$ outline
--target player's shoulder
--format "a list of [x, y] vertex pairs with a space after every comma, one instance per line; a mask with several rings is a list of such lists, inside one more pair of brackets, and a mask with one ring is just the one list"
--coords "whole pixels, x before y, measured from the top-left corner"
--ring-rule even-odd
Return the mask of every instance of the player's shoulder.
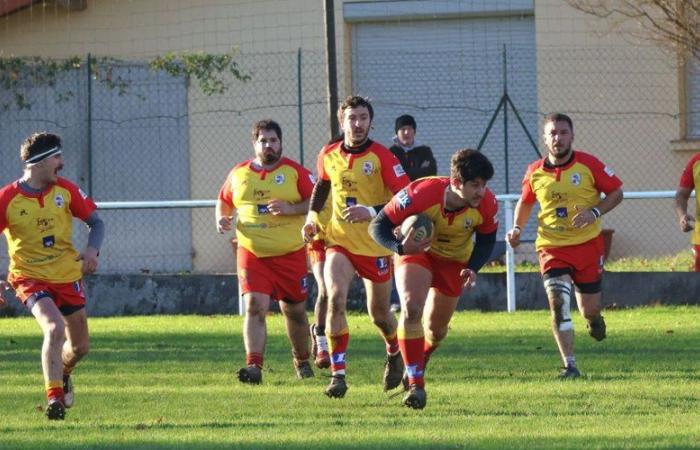
[[59, 187], [68, 190], [72, 192], [80, 191], [80, 190], [79, 186], [75, 183], [65, 178], [61, 177], [57, 177], [56, 183], [55, 184]]
[[306, 168], [299, 163], [287, 157], [283, 157], [281, 161], [281, 165], [285, 165], [294, 169], [295, 170], [299, 172], [304, 172], [302, 173], [310, 172]]
[[368, 146], [367, 150], [380, 156], [381, 157], [387, 157], [394, 156], [394, 153], [382, 144], [376, 141], [372, 141], [370, 145]]
[[532, 162], [527, 166], [526, 170], [526, 174], [531, 174], [539, 170], [543, 169], [545, 165], [546, 157], [545, 158], [541, 158]]
[[700, 163], [700, 152], [698, 152], [690, 158], [688, 162], [688, 166], [690, 167], [694, 167], [696, 164]]
[[14, 181], [0, 188], [0, 203], [5, 204], [13, 198], [19, 193], [18, 181]]
[[485, 190], [484, 195], [480, 203], [479, 208], [481, 210], [489, 211], [498, 209], [498, 202], [495, 194], [488, 186]]
[[333, 152], [339, 150], [343, 142], [343, 140], [336, 140], [338, 141], [333, 141], [328, 143], [322, 147], [321, 151], [319, 153], [319, 157], [321, 157]]
[[575, 150], [574, 153], [576, 161], [582, 164], [589, 166], [595, 166], [603, 164], [601, 160], [595, 156], [587, 152], [580, 150]]
[[443, 193], [445, 188], [449, 185], [449, 178], [442, 176], [431, 176], [418, 179], [409, 183], [408, 188], [412, 191], [416, 192], [420, 191], [425, 192], [438, 192]]

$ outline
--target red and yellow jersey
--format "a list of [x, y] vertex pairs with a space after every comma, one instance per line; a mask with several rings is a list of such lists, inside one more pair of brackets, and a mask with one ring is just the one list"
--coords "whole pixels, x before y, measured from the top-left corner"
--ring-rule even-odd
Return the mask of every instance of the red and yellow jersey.
[[318, 157], [317, 170], [320, 178], [331, 182], [331, 191], [330, 198], [332, 209], [331, 216], [325, 229], [327, 245], [339, 245], [354, 254], [366, 256], [388, 256], [390, 252], [371, 238], [368, 231], [369, 222], [350, 223], [342, 219], [342, 211], [347, 207], [356, 205], [373, 206], [387, 203], [393, 195], [408, 184], [409, 180], [397, 158], [387, 148], [373, 141], [360, 153], [351, 153], [345, 150], [342, 141], [324, 147]]
[[574, 151], [571, 161], [564, 166], [552, 167], [545, 166], [546, 157], [531, 164], [528, 168], [522, 183], [521, 202], [530, 204], [539, 201], [540, 211], [538, 215], [538, 230], [535, 248], [577, 245], [597, 237], [601, 231], [601, 221], [597, 220], [594, 224], [581, 228], [573, 228], [571, 221], [577, 210], [595, 207], [599, 203], [601, 192], [608, 194], [620, 188], [622, 183], [612, 170], [592, 155], [579, 151]]
[[279, 256], [293, 252], [305, 246], [300, 232], [305, 220], [305, 215], [271, 215], [266, 204], [273, 199], [286, 201], [290, 203], [299, 203], [309, 198], [313, 188], [313, 177], [307, 169], [290, 159], [283, 157], [275, 168], [269, 171], [257, 167], [249, 160], [235, 166], [228, 175], [219, 192], [219, 200], [237, 210], [236, 236], [238, 244], [258, 257]]
[[72, 245], [73, 216], [85, 221], [96, 208], [96, 204], [74, 184], [67, 180], [59, 177], [57, 182], [42, 192], [34, 194], [23, 191], [20, 187], [18, 181], [5, 186], [0, 192], [0, 228], [4, 233], [8, 244], [9, 262], [9, 273], [18, 278], [26, 278], [54, 283], [68, 283], [76, 281], [82, 277], [81, 262], [75, 260], [79, 253]]
[[480, 204], [477, 208], [467, 207], [457, 211], [445, 211], [445, 194], [450, 185], [450, 179], [446, 177], [427, 177], [413, 182], [394, 196], [384, 209], [386, 215], [395, 224], [399, 225], [409, 216], [420, 213], [425, 214], [430, 217], [434, 224], [434, 233], [429, 252], [445, 258], [457, 261], [461, 263], [467, 263], [471, 256], [474, 244], [472, 237], [475, 232], [486, 234], [495, 232], [499, 226], [497, 217], [498, 207], [495, 195], [488, 187]]
[[700, 195], [698, 195], [697, 188], [700, 184], [700, 153], [695, 154], [687, 164], [681, 176], [679, 184], [680, 187], [696, 190], [696, 217], [694, 230], [691, 237], [691, 242], [695, 245], [700, 245]]

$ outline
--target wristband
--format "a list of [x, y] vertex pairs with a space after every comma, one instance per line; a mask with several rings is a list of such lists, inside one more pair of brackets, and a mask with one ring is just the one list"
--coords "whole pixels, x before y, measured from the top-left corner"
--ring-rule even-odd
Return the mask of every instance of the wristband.
[[308, 212], [306, 219], [306, 223], [310, 223], [317, 224], [319, 221], [319, 213], [315, 211], [312, 210]]
[[593, 207], [592, 209], [591, 207], [591, 212], [593, 213], [597, 220], [598, 217], [599, 219], [601, 215], [602, 215], [600, 211], [597, 207]]

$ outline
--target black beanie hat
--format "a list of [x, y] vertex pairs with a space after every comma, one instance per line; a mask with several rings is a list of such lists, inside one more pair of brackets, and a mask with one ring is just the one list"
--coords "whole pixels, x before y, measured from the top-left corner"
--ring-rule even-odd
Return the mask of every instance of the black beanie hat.
[[412, 115], [407, 115], [407, 114], [398, 117], [395, 122], [395, 132], [398, 132], [399, 129], [405, 126], [411, 126], [414, 130], [414, 132], [417, 128], [416, 122]]

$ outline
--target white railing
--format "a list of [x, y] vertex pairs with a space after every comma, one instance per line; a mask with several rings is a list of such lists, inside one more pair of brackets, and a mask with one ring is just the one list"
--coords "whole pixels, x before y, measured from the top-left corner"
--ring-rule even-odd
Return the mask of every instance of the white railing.
[[[214, 207], [217, 200], [176, 200], [174, 201], [135, 201], [113, 202], [97, 202], [98, 209], [106, 210], [125, 209], [202, 208]], [[506, 272], [507, 294], [507, 312], [514, 312], [516, 307], [515, 271], [514, 250], [506, 243]], [[514, 203], [519, 199], [520, 194], [503, 194], [496, 196], [497, 200], [503, 203], [505, 218], [504, 226], [506, 233], [512, 228], [513, 224]], [[675, 191], [637, 191], [624, 193], [624, 199], [666, 199], [675, 197]], [[239, 294], [239, 311], [243, 311], [242, 299]], [[694, 191], [691, 197], [695, 197]]]

